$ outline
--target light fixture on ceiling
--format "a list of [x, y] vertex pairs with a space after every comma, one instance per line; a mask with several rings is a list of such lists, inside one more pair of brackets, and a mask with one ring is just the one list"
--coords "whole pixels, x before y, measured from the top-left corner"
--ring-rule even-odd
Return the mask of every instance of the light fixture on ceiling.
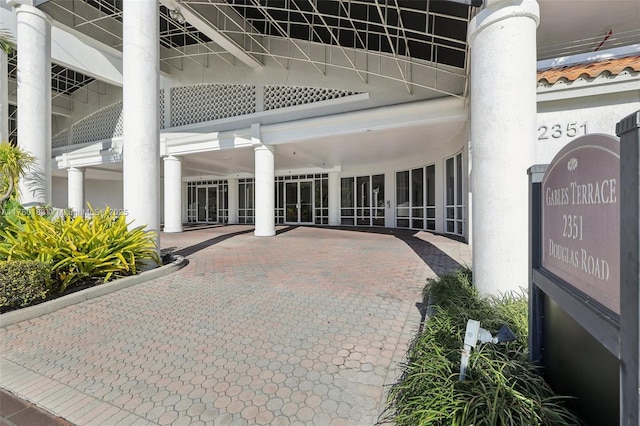
[[184, 24], [186, 21], [184, 17], [178, 9], [169, 9], [169, 15], [172, 19], [180, 24]]

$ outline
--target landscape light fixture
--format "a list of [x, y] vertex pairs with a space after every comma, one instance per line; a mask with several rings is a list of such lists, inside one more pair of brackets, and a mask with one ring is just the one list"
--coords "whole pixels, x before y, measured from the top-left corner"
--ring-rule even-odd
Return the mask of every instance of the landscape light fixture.
[[507, 325], [503, 325], [495, 336], [494, 336], [487, 330], [480, 327], [480, 321], [469, 319], [467, 324], [461, 358], [459, 381], [465, 380], [466, 376], [466, 372], [468, 365], [469, 357], [473, 348], [475, 348], [478, 343], [494, 343], [510, 342], [516, 340], [517, 338]]
[[475, 7], [479, 7], [483, 5], [484, 1], [485, 0], [444, 0], [447, 1], [462, 4], [469, 6]]

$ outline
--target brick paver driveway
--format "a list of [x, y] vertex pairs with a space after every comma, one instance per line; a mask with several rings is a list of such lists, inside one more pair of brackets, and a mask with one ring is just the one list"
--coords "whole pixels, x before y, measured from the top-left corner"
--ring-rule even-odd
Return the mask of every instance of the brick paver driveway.
[[1, 345], [0, 386], [25, 398], [74, 423], [99, 425], [158, 424], [246, 424], [375, 425], [384, 403], [387, 387], [397, 378], [399, 364], [421, 316], [415, 304], [421, 301], [421, 290], [427, 278], [464, 264], [470, 265], [469, 246], [428, 233], [391, 230], [368, 232], [340, 229], [294, 227], [280, 228], [277, 237], [256, 238], [248, 226], [227, 226], [162, 235], [162, 246], [187, 256], [190, 264], [176, 273], [0, 330]]

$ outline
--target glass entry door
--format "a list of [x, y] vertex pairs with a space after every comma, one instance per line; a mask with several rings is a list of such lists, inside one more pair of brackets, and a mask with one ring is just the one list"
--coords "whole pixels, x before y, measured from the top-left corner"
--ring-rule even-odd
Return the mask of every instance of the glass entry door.
[[309, 180], [310, 181], [285, 182], [285, 223], [296, 223], [300, 224], [309, 223], [313, 223], [313, 181]]
[[197, 187], [197, 221], [199, 222], [218, 223], [218, 205], [217, 194], [218, 190], [216, 186]]

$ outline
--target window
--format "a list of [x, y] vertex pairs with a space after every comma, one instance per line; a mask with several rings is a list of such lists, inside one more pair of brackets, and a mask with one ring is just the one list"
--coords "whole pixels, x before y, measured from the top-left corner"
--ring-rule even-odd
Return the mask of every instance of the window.
[[8, 141], [17, 146], [18, 142], [17, 116], [18, 111], [16, 106], [9, 104], [8, 109], [8, 130], [9, 134], [8, 137]]
[[354, 192], [355, 185], [354, 178], [341, 178], [341, 225], [355, 225]]
[[238, 222], [241, 224], [253, 224], [255, 220], [254, 199], [254, 178], [239, 179], [239, 184], [238, 215]]
[[411, 228], [424, 229], [424, 193], [425, 189], [424, 186], [424, 168], [411, 170], [411, 180], [412, 220]]
[[329, 214], [328, 201], [329, 197], [328, 192], [328, 174], [324, 174], [320, 175], [316, 175], [314, 183], [315, 185], [315, 214], [314, 216], [316, 224], [328, 224], [328, 218]]
[[435, 165], [430, 165], [425, 167], [416, 168], [409, 171], [401, 171], [396, 173], [396, 198], [397, 202], [396, 211], [396, 226], [400, 227], [418, 229], [435, 230]]
[[341, 225], [347, 225], [372, 226], [385, 226], [385, 200], [384, 173], [379, 175], [363, 176], [344, 178], [341, 179]]
[[464, 208], [463, 185], [463, 175], [462, 154], [460, 153], [455, 156], [445, 160], [445, 166], [445, 232], [460, 235], [464, 235]]
[[435, 218], [436, 211], [435, 190], [435, 166], [431, 165], [426, 167], [426, 187], [425, 185], [426, 193], [426, 229], [431, 230], [435, 230], [436, 225]]
[[409, 171], [396, 172], [396, 198], [397, 202], [396, 211], [396, 227], [404, 227], [408, 228], [410, 223], [410, 206], [411, 208], [409, 193], [410, 195]]

